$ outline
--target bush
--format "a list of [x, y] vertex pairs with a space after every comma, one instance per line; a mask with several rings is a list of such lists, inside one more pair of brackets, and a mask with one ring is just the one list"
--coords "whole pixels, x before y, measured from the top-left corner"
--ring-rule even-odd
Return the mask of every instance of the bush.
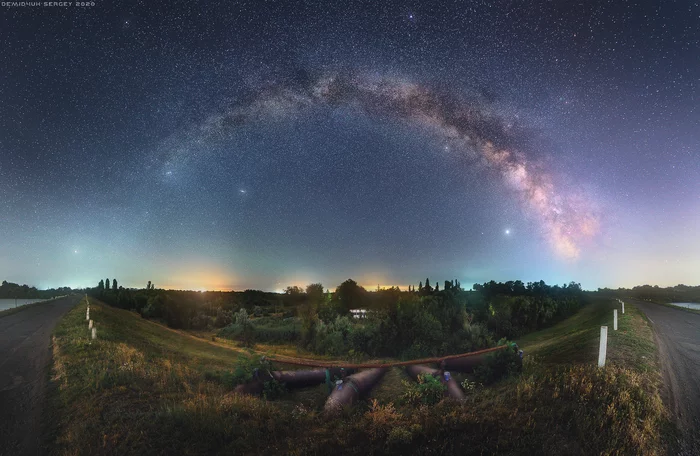
[[419, 374], [417, 382], [409, 382], [404, 380], [403, 382], [407, 389], [402, 398], [412, 404], [422, 404], [433, 405], [443, 399], [447, 388], [445, 384], [443, 384], [439, 378], [429, 374]]
[[232, 323], [233, 321], [233, 312], [226, 310], [221, 309], [223, 308], [218, 308], [216, 317], [214, 321], [214, 326], [218, 328], [222, 328]]
[[284, 319], [273, 317], [263, 317], [252, 320], [247, 320], [243, 317], [237, 318], [240, 313], [236, 315], [236, 321], [246, 322], [244, 323], [233, 323], [221, 329], [218, 333], [218, 336], [245, 342], [247, 336], [247, 340], [252, 341], [270, 343], [283, 343], [296, 342], [300, 339], [301, 325], [297, 319]]
[[213, 321], [212, 317], [208, 316], [203, 312], [199, 311], [195, 316], [190, 319], [190, 328], [198, 330], [205, 329], [209, 327], [213, 326]]
[[[499, 380], [521, 371], [522, 369], [522, 361], [516, 348], [516, 345], [511, 343], [508, 348], [494, 352], [486, 357], [485, 363], [475, 368], [474, 373], [474, 377], [476, 381], [484, 385], [488, 385], [494, 383]], [[501, 340], [498, 344], [499, 346], [507, 342]]]

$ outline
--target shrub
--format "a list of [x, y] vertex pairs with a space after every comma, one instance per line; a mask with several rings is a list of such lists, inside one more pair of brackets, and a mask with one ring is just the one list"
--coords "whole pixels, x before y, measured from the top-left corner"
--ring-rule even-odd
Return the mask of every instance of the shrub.
[[[503, 378], [522, 371], [522, 361], [515, 347], [515, 344], [511, 344], [508, 348], [497, 351], [487, 356], [485, 362], [474, 370], [474, 377], [477, 382], [486, 385], [494, 383]], [[499, 346], [505, 342], [503, 340], [498, 343]]]
[[402, 398], [412, 404], [421, 404], [433, 405], [440, 401], [444, 396], [447, 387], [441, 382], [439, 378], [429, 374], [419, 374], [417, 382], [409, 382], [404, 380], [403, 382], [407, 389]]
[[214, 321], [214, 326], [218, 328], [222, 328], [232, 323], [233, 321], [233, 312], [219, 308], [217, 310], [217, 314]]

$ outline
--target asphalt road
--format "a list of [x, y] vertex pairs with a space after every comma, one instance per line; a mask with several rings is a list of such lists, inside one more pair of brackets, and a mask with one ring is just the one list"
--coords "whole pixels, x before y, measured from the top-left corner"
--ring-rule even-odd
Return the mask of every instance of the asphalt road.
[[42, 411], [47, 381], [47, 373], [51, 362], [50, 339], [51, 332], [61, 316], [80, 301], [81, 296], [69, 296], [53, 301], [31, 306], [19, 312], [0, 318], [0, 455], [35, 455], [41, 453], [41, 427]]
[[686, 311], [637, 300], [629, 300], [635, 305], [651, 320], [654, 329], [661, 362], [665, 387], [664, 398], [683, 435], [683, 440], [679, 449], [682, 455], [700, 455], [700, 315]]

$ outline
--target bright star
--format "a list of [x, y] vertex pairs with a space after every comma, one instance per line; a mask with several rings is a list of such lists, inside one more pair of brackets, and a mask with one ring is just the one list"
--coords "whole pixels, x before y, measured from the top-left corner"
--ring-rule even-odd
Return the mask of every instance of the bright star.
[[243, 194], [247, 193], [246, 192], [246, 190], [242, 189], [240, 189], [239, 192]]
[[510, 229], [506, 229], [505, 232], [506, 235], [510, 235], [511, 231]]

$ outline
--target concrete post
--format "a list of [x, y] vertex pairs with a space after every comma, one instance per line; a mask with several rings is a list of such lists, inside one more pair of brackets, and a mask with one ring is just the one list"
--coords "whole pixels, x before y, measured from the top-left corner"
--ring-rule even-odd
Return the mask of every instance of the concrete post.
[[607, 326], [601, 326], [600, 341], [599, 356], [598, 363], [598, 367], [604, 367], [606, 359], [607, 341]]
[[618, 314], [617, 309], [614, 309], [614, 330], [617, 331], [618, 329]]
[[92, 329], [93, 327], [93, 320], [89, 320], [89, 329]]
[[96, 328], [94, 327], [92, 327], [92, 340], [95, 340], [97, 336], [96, 335]]
[[622, 314], [626, 313], [625, 312], [625, 303], [621, 301], [622, 310]]

